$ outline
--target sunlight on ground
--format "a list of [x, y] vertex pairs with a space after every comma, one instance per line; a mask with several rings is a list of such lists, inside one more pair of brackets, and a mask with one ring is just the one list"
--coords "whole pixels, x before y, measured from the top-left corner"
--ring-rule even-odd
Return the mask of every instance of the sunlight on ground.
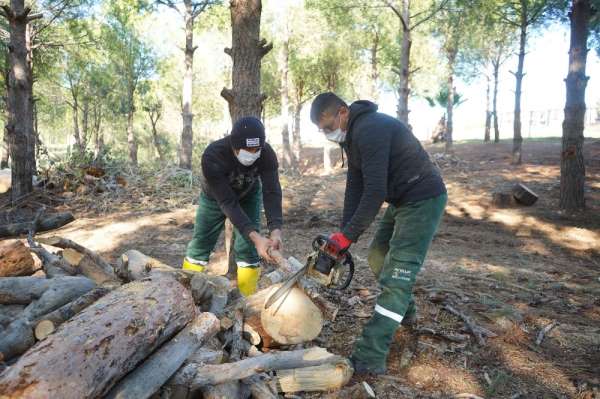
[[136, 234], [141, 237], [145, 234], [143, 229], [150, 227], [155, 228], [162, 225], [168, 225], [169, 221], [175, 219], [179, 220], [189, 218], [193, 213], [192, 206], [187, 209], [182, 209], [171, 212], [147, 215], [133, 215], [129, 216], [117, 215], [111, 218], [113, 220], [106, 220], [104, 224], [99, 226], [97, 220], [93, 219], [78, 219], [66, 228], [58, 232], [52, 233], [72, 240], [95, 251], [104, 252], [109, 252], [117, 248], [123, 243], [130, 242], [134, 242], [131, 235]]
[[447, 392], [462, 393], [467, 392], [477, 394], [481, 394], [482, 390], [475, 376], [465, 370], [458, 368], [452, 368], [440, 362], [436, 362], [429, 358], [427, 364], [421, 364], [410, 367], [406, 378], [417, 386], [427, 389], [437, 389], [441, 388]]

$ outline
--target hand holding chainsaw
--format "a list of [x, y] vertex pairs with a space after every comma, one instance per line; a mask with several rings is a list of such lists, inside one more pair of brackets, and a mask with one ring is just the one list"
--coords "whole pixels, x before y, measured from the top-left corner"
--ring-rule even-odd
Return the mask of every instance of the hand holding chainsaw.
[[328, 239], [328, 249], [333, 256], [339, 257], [349, 248], [352, 243], [342, 232], [337, 232], [330, 235]]

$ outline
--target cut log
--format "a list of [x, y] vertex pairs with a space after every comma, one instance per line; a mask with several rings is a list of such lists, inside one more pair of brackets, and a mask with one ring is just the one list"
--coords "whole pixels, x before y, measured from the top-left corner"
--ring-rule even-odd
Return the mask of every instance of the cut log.
[[52, 280], [39, 277], [4, 277], [0, 279], [0, 304], [27, 304], [40, 297], [43, 293], [56, 279], [52, 279]]
[[[327, 320], [334, 321], [338, 311], [339, 307], [329, 301], [320, 294], [320, 285], [307, 277], [303, 277], [298, 280], [298, 285], [313, 301], [319, 308]], [[304, 265], [293, 257], [289, 257], [286, 261], [278, 251], [272, 251], [271, 255], [282, 270], [286, 271], [290, 275], [301, 269]]]
[[243, 323], [243, 330], [242, 328], [244, 338], [253, 345], [256, 346], [260, 344], [261, 342], [261, 338], [259, 333], [251, 326], [247, 323]]
[[319, 366], [277, 371], [276, 374], [278, 382], [278, 390], [285, 393], [305, 391], [305, 392], [322, 391], [329, 391], [339, 389], [348, 383], [353, 374], [353, 369], [351, 364], [347, 359], [343, 359], [337, 362], [325, 364]]
[[48, 335], [54, 331], [59, 325], [68, 320], [81, 311], [108, 293], [109, 289], [102, 287], [97, 287], [76, 299], [49, 313], [40, 318], [35, 328], [35, 335], [38, 340], [44, 339]]
[[84, 277], [64, 277], [50, 286], [38, 299], [30, 303], [24, 310], [19, 319], [12, 322], [8, 327], [5, 333], [0, 338], [0, 355], [3, 359], [7, 360], [23, 353], [35, 343], [33, 322], [39, 317], [54, 310], [86, 293], [94, 287], [94, 283], [90, 280]]
[[28, 247], [24, 245], [22, 241], [18, 240], [7, 240], [0, 242], [0, 277], [4, 277], [25, 276], [33, 274], [35, 270], [34, 260]]
[[108, 285], [121, 284], [114, 273], [108, 273], [87, 254], [81, 253], [76, 250], [71, 248], [64, 249], [61, 257], [82, 274], [96, 282], [96, 284], [101, 285], [107, 284]]
[[54, 237], [38, 238], [38, 242], [48, 245], [64, 249], [70, 248], [82, 254], [86, 255], [108, 275], [113, 279], [117, 278], [116, 277], [113, 267], [100, 256], [95, 252], [71, 240], [67, 239], [57, 236], [52, 236]]
[[181, 367], [166, 383], [163, 387], [162, 391], [167, 392], [170, 399], [185, 399], [189, 397], [190, 391], [189, 387], [199, 365], [214, 364], [218, 364], [222, 362], [223, 358], [223, 351], [220, 349], [213, 349], [214, 346], [220, 346], [220, 342], [215, 345], [209, 343], [208, 345], [200, 348], [187, 359], [187, 364]]
[[202, 313], [170, 341], [153, 354], [132, 372], [120, 381], [109, 393], [105, 398], [114, 399], [125, 399], [129, 398], [144, 399], [149, 397], [156, 392], [171, 377], [190, 355], [219, 330], [219, 321], [212, 313]]
[[125, 285], [111, 292], [62, 325], [58, 330], [33, 347], [0, 376], [0, 390], [5, 398], [94, 398], [104, 396], [120, 378], [135, 368], [137, 364], [192, 320], [195, 314], [195, 308], [190, 292], [173, 279], [162, 277], [152, 277], [146, 280]]
[[[318, 336], [321, 331], [323, 324], [323, 318], [320, 310], [300, 288], [294, 287], [285, 295], [280, 298], [267, 309], [262, 308], [261, 315], [261, 323], [263, 328], [275, 341], [281, 344], [298, 344], [312, 340]], [[281, 286], [279, 284], [272, 287], [272, 293]], [[267, 299], [271, 294], [269, 292]]]
[[0, 304], [28, 304], [35, 300], [40, 298], [44, 293], [47, 290], [51, 287], [75, 286], [83, 281], [90, 281], [87, 278], [78, 276], [67, 276], [48, 279], [40, 277], [28, 277], [8, 277], [0, 278]]
[[251, 358], [247, 358], [234, 363], [228, 363], [217, 365], [213, 365], [201, 366], [197, 368], [197, 373], [192, 382], [192, 387], [197, 387], [221, 384], [228, 381], [233, 381], [247, 378], [258, 373], [276, 370], [290, 369], [316, 366], [328, 363], [336, 363], [344, 359], [339, 356], [331, 354], [322, 348], [315, 347], [310, 349], [271, 353]]
[[78, 270], [69, 264], [68, 262], [35, 243], [31, 239], [30, 244], [30, 250], [37, 255], [41, 259], [44, 271], [49, 278], [69, 275], [73, 275], [78, 273]]
[[[74, 219], [73, 215], [69, 212], [59, 213], [45, 217], [46, 218], [41, 219], [37, 225], [36, 231], [39, 232], [47, 231], [59, 228], [73, 221]], [[19, 223], [0, 225], [0, 238], [15, 237], [25, 234], [27, 234], [31, 226], [31, 222], [25, 222]]]
[[512, 194], [517, 202], [521, 204], [526, 206], [530, 206], [534, 204], [538, 199], [538, 195], [522, 183], [517, 183], [512, 190]]
[[117, 263], [115, 270], [117, 276], [126, 281], [131, 281], [140, 280], [151, 275], [165, 275], [173, 277], [186, 286], [190, 286], [190, 280], [197, 273], [191, 271], [174, 268], [163, 263], [136, 250], [129, 250], [122, 255]]

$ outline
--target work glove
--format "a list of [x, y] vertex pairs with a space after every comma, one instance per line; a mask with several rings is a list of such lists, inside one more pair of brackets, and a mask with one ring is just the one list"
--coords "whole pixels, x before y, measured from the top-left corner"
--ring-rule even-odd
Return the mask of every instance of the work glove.
[[337, 232], [330, 235], [328, 239], [329, 243], [329, 251], [334, 255], [338, 257], [346, 250], [349, 248], [352, 243], [342, 232]]

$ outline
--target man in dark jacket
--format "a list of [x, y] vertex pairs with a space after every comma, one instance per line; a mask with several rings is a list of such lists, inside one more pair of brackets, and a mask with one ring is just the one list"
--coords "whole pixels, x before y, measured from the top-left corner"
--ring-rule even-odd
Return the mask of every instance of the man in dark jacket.
[[[225, 217], [229, 218], [234, 226], [235, 243], [234, 248], [237, 266], [237, 282], [241, 293], [246, 296], [255, 292], [260, 273], [259, 257], [270, 260], [269, 248], [281, 249], [282, 204], [282, 194], [278, 176], [278, 163], [275, 152], [265, 140], [264, 126], [256, 117], [242, 117], [234, 124], [231, 135], [210, 144], [203, 153], [201, 162], [202, 170], [202, 190], [197, 211], [193, 237], [189, 244], [182, 268], [202, 272], [224, 226]], [[271, 238], [260, 236], [261, 191], [268, 226]]]
[[393, 117], [377, 112], [377, 105], [368, 101], [356, 101], [349, 106], [333, 93], [322, 93], [314, 99], [311, 109], [311, 119], [327, 139], [341, 144], [348, 157], [348, 168], [341, 231], [331, 235], [330, 239], [340, 252], [348, 249], [372, 223], [383, 203], [387, 202], [388, 206], [369, 249], [368, 262], [379, 282], [382, 291], [377, 299], [373, 315], [364, 328], [361, 337], [357, 340], [351, 357], [357, 373], [385, 373], [388, 351], [398, 325], [408, 325], [415, 321], [415, 306], [412, 294], [412, 288], [442, 216], [447, 199], [446, 189], [439, 172], [430, 160], [426, 152], [407, 126]]

